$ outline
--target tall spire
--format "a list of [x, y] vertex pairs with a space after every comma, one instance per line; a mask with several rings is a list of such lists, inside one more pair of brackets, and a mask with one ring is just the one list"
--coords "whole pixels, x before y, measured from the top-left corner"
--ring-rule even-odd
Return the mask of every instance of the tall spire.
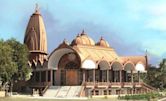
[[27, 46], [30, 52], [30, 56], [29, 60], [32, 61], [32, 60], [39, 61], [37, 60], [44, 61], [47, 57], [47, 40], [45, 27], [42, 16], [39, 13], [39, 9], [38, 4], [36, 4], [35, 13], [30, 17], [29, 22], [26, 29], [24, 40], [24, 42]]

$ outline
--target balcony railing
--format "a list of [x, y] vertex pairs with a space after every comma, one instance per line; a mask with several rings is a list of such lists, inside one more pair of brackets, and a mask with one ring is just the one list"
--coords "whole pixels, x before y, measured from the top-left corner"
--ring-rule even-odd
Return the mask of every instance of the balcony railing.
[[86, 82], [85, 85], [87, 87], [93, 88], [96, 87], [142, 87], [142, 82], [132, 82], [134, 83], [130, 82]]

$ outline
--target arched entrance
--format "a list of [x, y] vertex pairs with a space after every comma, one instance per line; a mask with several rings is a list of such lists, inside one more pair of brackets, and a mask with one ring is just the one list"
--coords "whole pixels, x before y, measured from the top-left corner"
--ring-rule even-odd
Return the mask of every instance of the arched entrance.
[[61, 72], [61, 85], [71, 85], [69, 86], [74, 85], [78, 85], [79, 83], [79, 75], [80, 77], [79, 73], [80, 75], [79, 71], [80, 73], [80, 68], [79, 68], [80, 66], [77, 55], [73, 52], [69, 52], [71, 53], [67, 53], [63, 55], [59, 61], [58, 65], [59, 69]]
[[79, 57], [74, 50], [67, 48], [61, 48], [63, 49], [59, 49], [53, 52], [50, 57], [48, 63], [49, 68], [54, 69], [56, 69], [55, 73], [52, 74], [54, 74], [52, 78], [55, 78], [55, 80], [56, 81], [52, 80], [53, 81], [56, 82], [51, 84], [58, 85], [66, 85], [70, 86], [72, 85], [76, 85], [80, 84], [80, 79], [82, 79], [80, 75], [81, 74], [80, 71], [81, 73], [80, 64], [80, 59]]

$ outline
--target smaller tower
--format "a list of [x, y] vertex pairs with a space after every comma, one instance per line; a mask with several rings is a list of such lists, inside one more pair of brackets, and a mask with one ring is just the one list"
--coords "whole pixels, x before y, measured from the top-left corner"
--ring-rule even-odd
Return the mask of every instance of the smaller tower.
[[35, 61], [40, 61], [42, 63], [46, 58], [47, 60], [47, 43], [46, 32], [45, 27], [42, 16], [41, 15], [39, 11], [39, 8], [37, 4], [36, 5], [35, 11], [31, 16], [29, 22], [27, 26], [24, 39], [24, 43], [26, 44], [28, 48], [30, 53], [29, 60], [30, 62]]

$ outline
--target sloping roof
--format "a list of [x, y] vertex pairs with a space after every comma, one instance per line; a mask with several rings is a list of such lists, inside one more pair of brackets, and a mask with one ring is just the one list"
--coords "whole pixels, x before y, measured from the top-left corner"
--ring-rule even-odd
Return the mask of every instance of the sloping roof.
[[74, 45], [72, 48], [78, 53], [81, 59], [81, 61], [83, 61], [88, 58], [89, 58], [95, 61], [96, 62], [100, 61], [101, 60], [105, 60], [109, 62], [110, 63], [114, 62], [112, 61], [117, 61], [121, 63], [122, 64], [124, 64], [128, 62], [129, 61], [131, 61], [135, 66], [137, 63], [141, 63], [146, 66], [147, 64], [147, 60], [146, 56], [122, 56], [124, 57], [118, 56], [118, 55], [114, 50], [113, 48], [107, 47], [96, 46], [82, 45]]
[[121, 58], [119, 58], [119, 57], [114, 50], [115, 49], [104, 47], [96, 46], [80, 45], [77, 45], [73, 46], [73, 49], [80, 55], [81, 59], [81, 61], [83, 61], [87, 58], [89, 58], [97, 62], [98, 61], [102, 60], [103, 59], [108, 60], [106, 61], [111, 62], [115, 60], [116, 60], [120, 62], [122, 62]]
[[147, 60], [146, 56], [123, 56], [125, 57], [120, 57], [123, 62], [124, 63], [128, 61], [132, 61], [135, 65], [140, 62], [145, 65], [147, 65]]

